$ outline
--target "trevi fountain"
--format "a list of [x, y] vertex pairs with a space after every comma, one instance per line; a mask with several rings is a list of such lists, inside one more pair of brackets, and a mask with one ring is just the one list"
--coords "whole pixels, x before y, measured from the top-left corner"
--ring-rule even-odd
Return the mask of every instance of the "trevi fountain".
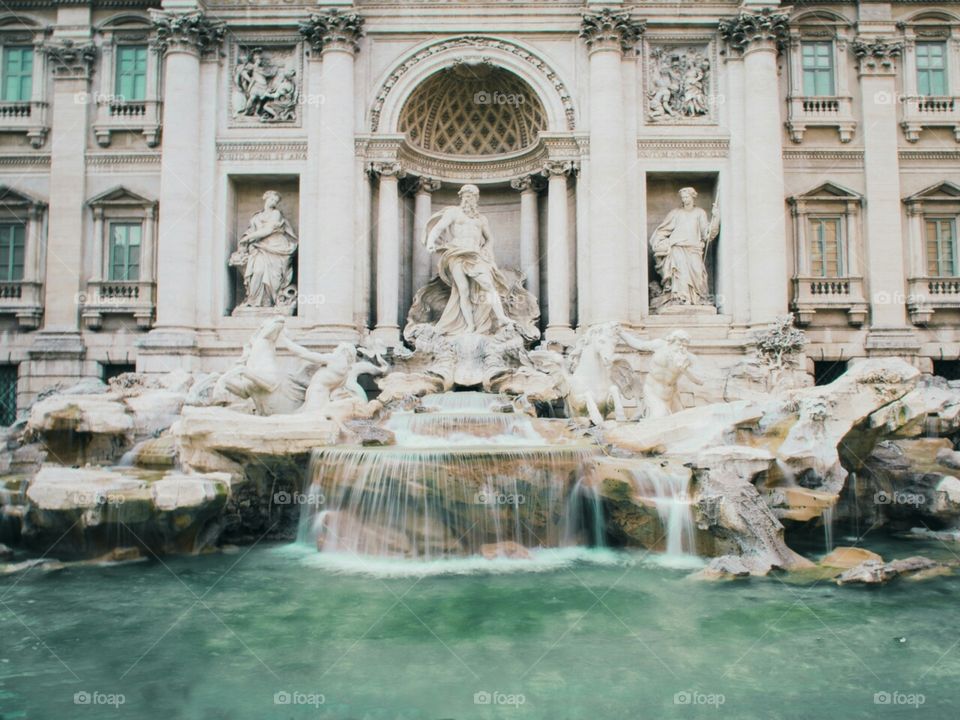
[[[538, 304], [516, 272], [500, 267], [489, 221], [478, 209], [479, 188], [466, 183], [456, 204], [432, 216], [420, 241], [435, 258], [436, 274], [415, 294], [402, 343], [390, 348], [373, 336], [320, 353], [296, 343], [286, 328], [295, 234], [269, 190], [231, 258], [247, 293], [237, 312], [261, 314], [260, 324], [230, 368], [221, 373], [122, 374], [105, 385], [94, 380], [44, 394], [7, 434], [2, 509], [4, 604], [15, 616], [43, 617], [42, 639], [29, 622], [8, 630], [3, 659], [17, 677], [0, 695], [5, 708], [20, 708], [38, 682], [49, 688], [48, 711], [2, 717], [73, 717], [71, 684], [81, 677], [111, 710], [139, 717], [289, 717], [373, 718], [500, 717], [506, 704], [521, 717], [671, 717], [708, 710], [722, 717], [814, 717], [826, 701], [850, 718], [872, 713], [874, 691], [942, 710], [955, 699], [931, 650], [953, 636], [949, 620], [960, 518], [960, 455], [951, 441], [960, 430], [960, 388], [897, 359], [864, 360], [827, 385], [815, 386], [799, 366], [805, 338], [787, 315], [756, 334], [754, 355], [727, 373], [717, 401], [686, 406], [684, 388], [706, 382], [685, 330], [645, 340], [616, 323], [595, 325], [568, 347], [540, 340]], [[719, 232], [717, 217], [695, 206], [696, 189], [683, 188], [680, 205], [657, 226], [651, 244], [662, 267], [664, 306], [707, 307], [704, 250]], [[905, 660], [929, 665], [928, 676], [909, 686], [889, 674]]]
[[[477, 3], [531, 22], [530, 37], [575, 28], [556, 42], [557, 57], [584, 39], [584, 66], [560, 72], [507, 37], [455, 33], [496, 20], [466, 3], [408, 3], [453, 38], [418, 46], [371, 97], [370, 134], [353, 136], [353, 83], [387, 60], [360, 50], [364, 18], [343, 2], [302, 17], [291, 37], [253, 34], [243, 22], [291, 24], [298, 3], [250, 2], [243, 20], [225, 3], [165, 2], [151, 8], [151, 55], [122, 17], [96, 25], [102, 55], [68, 38], [44, 56], [54, 76], [54, 132], [73, 117], [63, 98], [91, 75], [64, 72], [117, 54], [117, 88], [144, 69], [147, 94], [155, 92], [156, 54], [166, 58], [159, 221], [155, 202], [120, 186], [89, 201], [95, 255], [137, 277], [90, 279], [120, 302], [84, 295], [71, 310], [19, 308], [16, 322], [38, 339], [23, 361], [19, 407], [0, 445], [0, 720], [82, 718], [221, 720], [316, 718], [335, 720], [957, 717], [960, 665], [960, 381], [949, 379], [955, 281], [942, 278], [959, 187], [948, 182], [908, 197], [904, 229], [935, 234], [924, 300], [864, 298], [862, 262], [877, 288], [904, 271], [900, 250], [857, 245], [862, 224], [900, 234], [899, 195], [872, 183], [898, 174], [884, 165], [883, 145], [903, 129], [916, 162], [934, 125], [953, 146], [953, 96], [876, 136], [893, 103], [854, 123], [845, 69], [824, 106], [798, 94], [837, 50], [868, 93], [890, 90], [900, 54], [875, 28], [903, 33], [908, 67], [933, 84], [946, 61], [929, 37], [955, 49], [959, 19], [892, 19], [889, 3], [868, 3], [857, 38], [837, 13], [793, 21], [778, 3], [658, 3]], [[867, 150], [783, 155], [793, 161], [865, 161], [870, 198], [817, 176], [818, 189], [788, 198], [802, 253], [792, 268], [763, 238], [786, 238], [780, 134], [792, 143], [863, 142]], [[122, 99], [91, 107], [97, 148], [159, 143], [152, 99], [134, 112]], [[62, 214], [76, 193], [66, 183], [50, 196], [46, 291], [61, 282], [73, 227]], [[0, 24], [5, 96], [24, 73], [30, 34]], [[98, 351], [124, 349], [135, 332], [138, 356], [101, 380], [84, 369]], [[56, 3], [58, 34], [82, 27], [110, 3]], [[652, 174], [638, 184], [617, 143], [636, 130]], [[793, 52], [789, 116], [780, 127], [776, 59]], [[637, 132], [620, 91], [634, 81], [633, 55], [644, 70]], [[5, 204], [39, 222], [47, 207], [3, 186]], [[394, 7], [360, 0], [373, 37]], [[201, 161], [215, 125], [224, 181]], [[23, 269], [23, 238], [11, 229], [3, 263]], [[209, 4], [242, 28], [237, 40], [203, 13]], [[751, 96], [741, 116], [718, 104], [719, 92]], [[524, 114], [534, 126], [502, 124], [531, 88]], [[450, 104], [467, 91], [485, 108], [473, 116]], [[518, 146], [507, 151], [487, 134], [498, 125]], [[42, 147], [45, 131], [25, 127], [24, 146]], [[585, 134], [578, 106], [588, 98], [595, 111]], [[73, 167], [54, 141], [52, 170]], [[46, 103], [27, 103], [21, 117], [36, 121]], [[717, 161], [746, 136], [756, 147]], [[636, 8], [652, 12], [649, 42]], [[405, 38], [421, 31], [409, 22], [393, 29]], [[572, 92], [561, 77], [591, 78]], [[213, 98], [217, 71], [230, 89]], [[41, 261], [28, 244], [27, 271]]]

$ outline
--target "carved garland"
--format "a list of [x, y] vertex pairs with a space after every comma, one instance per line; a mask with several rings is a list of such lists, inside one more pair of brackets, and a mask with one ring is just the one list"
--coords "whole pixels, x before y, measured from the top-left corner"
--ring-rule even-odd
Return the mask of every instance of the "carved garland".
[[553, 87], [560, 97], [565, 113], [568, 131], [576, 128], [576, 114], [572, 98], [565, 85], [547, 63], [523, 48], [511, 42], [489, 37], [471, 35], [439, 42], [421, 50], [397, 67], [385, 81], [378, 92], [371, 111], [371, 131], [376, 132], [379, 126], [382, 109], [389, 94], [402, 77], [418, 64], [424, 60], [447, 50], [459, 48], [485, 48], [501, 50], [508, 52], [529, 64], [542, 74]]

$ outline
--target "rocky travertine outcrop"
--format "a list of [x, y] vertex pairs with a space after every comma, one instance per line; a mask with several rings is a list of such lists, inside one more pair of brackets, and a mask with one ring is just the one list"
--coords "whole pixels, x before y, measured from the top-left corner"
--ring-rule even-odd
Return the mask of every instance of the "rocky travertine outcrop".
[[880, 560], [868, 560], [841, 574], [836, 581], [838, 585], [855, 584], [882, 584], [901, 576], [920, 578], [949, 573], [949, 568], [928, 558], [917, 556], [885, 563]]
[[231, 491], [231, 477], [225, 473], [192, 474], [170, 473], [163, 475], [99, 468], [75, 469], [46, 465], [30, 483], [25, 492], [26, 511], [22, 529], [23, 545], [48, 551], [55, 556], [96, 556], [107, 552], [119, 544], [142, 547], [155, 554], [198, 552], [217, 542], [225, 526], [223, 512]]

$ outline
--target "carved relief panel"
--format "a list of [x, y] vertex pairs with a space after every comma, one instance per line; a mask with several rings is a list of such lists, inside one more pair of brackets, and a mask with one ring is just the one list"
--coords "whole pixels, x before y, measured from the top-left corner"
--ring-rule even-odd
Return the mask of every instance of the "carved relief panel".
[[645, 121], [650, 124], [716, 124], [716, 107], [721, 97], [717, 92], [715, 75], [717, 64], [712, 42], [696, 38], [682, 40], [661, 38], [648, 40], [643, 47], [644, 82], [643, 97]]
[[301, 111], [303, 100], [303, 56], [300, 44], [293, 39], [250, 38], [232, 45], [230, 63], [230, 90], [229, 119], [231, 127], [247, 127], [265, 125], [299, 127], [301, 123]]

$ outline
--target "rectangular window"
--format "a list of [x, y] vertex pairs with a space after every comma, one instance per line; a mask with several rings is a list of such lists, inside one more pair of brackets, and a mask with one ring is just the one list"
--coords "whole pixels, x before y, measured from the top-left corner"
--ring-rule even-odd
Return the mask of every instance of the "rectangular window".
[[109, 263], [109, 281], [139, 281], [140, 272], [141, 223], [118, 222], [110, 224]]
[[116, 74], [115, 93], [120, 99], [128, 101], [137, 101], [146, 99], [147, 57], [147, 45], [122, 45], [117, 47], [116, 62]]
[[19, 281], [23, 279], [24, 273], [25, 243], [25, 225], [21, 223], [0, 223], [0, 281]]
[[946, 42], [917, 42], [916, 48], [917, 82], [919, 96], [949, 96], [946, 69]]
[[17, 410], [17, 392], [18, 366], [14, 364], [1, 364], [0, 369], [0, 426], [10, 426], [15, 422]]
[[833, 44], [829, 41], [802, 42], [803, 92], [804, 96], [831, 96], [835, 94], [834, 85]]
[[926, 234], [928, 275], [932, 277], [951, 277], [956, 275], [956, 219], [952, 218], [926, 218]]
[[30, 101], [32, 97], [33, 47], [8, 46], [3, 48], [3, 101]]
[[841, 228], [841, 218], [831, 217], [811, 218], [810, 239], [810, 256], [811, 274], [816, 277], [842, 277], [846, 274]]

